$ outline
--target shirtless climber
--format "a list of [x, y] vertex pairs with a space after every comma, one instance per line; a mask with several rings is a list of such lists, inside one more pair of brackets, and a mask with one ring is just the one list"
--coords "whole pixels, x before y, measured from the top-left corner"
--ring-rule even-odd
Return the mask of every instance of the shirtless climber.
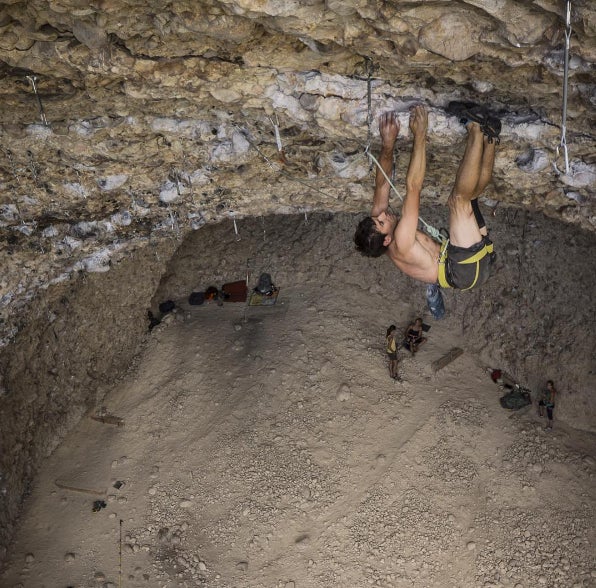
[[[420, 198], [426, 167], [426, 142], [428, 115], [425, 107], [418, 105], [411, 110], [409, 124], [413, 137], [413, 146], [406, 178], [406, 192], [400, 217], [389, 211], [390, 184], [381, 170], [377, 169], [371, 216], [359, 222], [354, 238], [358, 250], [366, 256], [378, 257], [385, 252], [403, 273], [420, 281], [445, 288], [467, 289], [480, 286], [488, 277], [494, 256], [492, 243], [487, 236], [487, 229], [477, 199], [491, 179], [495, 155], [495, 148], [501, 128], [500, 120], [479, 108], [462, 108], [457, 113], [465, 124], [468, 132], [466, 148], [448, 201], [450, 239], [441, 245], [418, 229]], [[382, 146], [379, 163], [389, 178], [392, 170], [394, 146], [401, 126], [392, 111], [380, 116], [379, 124]]]

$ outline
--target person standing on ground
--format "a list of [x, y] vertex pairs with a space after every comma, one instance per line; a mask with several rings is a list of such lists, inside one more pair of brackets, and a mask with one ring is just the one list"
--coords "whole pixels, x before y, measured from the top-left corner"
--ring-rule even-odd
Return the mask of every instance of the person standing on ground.
[[397, 344], [395, 339], [396, 331], [396, 325], [390, 325], [387, 330], [386, 335], [386, 351], [389, 362], [389, 374], [392, 379], [399, 380], [398, 369]]
[[553, 413], [555, 405], [555, 399], [557, 391], [552, 380], [547, 380], [546, 387], [542, 392], [542, 396], [538, 404], [538, 412], [540, 417], [543, 417], [546, 408], [547, 424], [546, 428], [551, 429], [553, 428]]

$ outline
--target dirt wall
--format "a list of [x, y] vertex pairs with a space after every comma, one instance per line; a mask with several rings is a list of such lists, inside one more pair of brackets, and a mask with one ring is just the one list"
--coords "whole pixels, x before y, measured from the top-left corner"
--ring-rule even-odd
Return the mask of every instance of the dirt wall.
[[[371, 305], [378, 296], [410, 301], [412, 315], [425, 315], [424, 286], [399, 274], [387, 259], [366, 260], [354, 251], [352, 237], [357, 218], [352, 215], [327, 213], [305, 216], [281, 216], [237, 220], [237, 234], [231, 221], [201, 228], [179, 243], [169, 238], [156, 248], [149, 246], [116, 263], [108, 273], [80, 275], [45, 292], [30, 308], [15, 342], [0, 353], [1, 382], [0, 411], [0, 482], [2, 498], [0, 509], [0, 548], [8, 543], [23, 498], [28, 492], [38, 466], [86, 411], [98, 406], [105, 393], [131, 363], [148, 329], [147, 309], [166, 299], [186, 300], [190, 292], [245, 278], [248, 270], [251, 287], [261, 272], [268, 272], [280, 288], [318, 278], [323, 289], [335, 291], [341, 305], [343, 285], [357, 285], [370, 294]], [[596, 289], [595, 235], [538, 215], [502, 209], [496, 217], [488, 219], [498, 255], [497, 271], [487, 284], [477, 291], [445, 294], [449, 323], [454, 332], [465, 333], [468, 351], [479, 355], [486, 364], [504, 369], [535, 390], [551, 377], [562, 392], [556, 410], [557, 417], [578, 428], [596, 431], [594, 397], [596, 342], [593, 295]], [[445, 217], [445, 209], [423, 211], [426, 219], [440, 226]], [[387, 323], [408, 321], [412, 316], [387, 317]]]
[[[596, 291], [596, 238], [593, 234], [538, 214], [514, 209], [500, 209], [495, 217], [484, 207], [487, 224], [497, 252], [496, 270], [488, 283], [479, 289], [466, 292], [445, 291], [445, 300], [452, 328], [466, 335], [469, 351], [480, 356], [487, 366], [499, 367], [511, 373], [523, 384], [536, 391], [552, 378], [561, 392], [556, 415], [575, 427], [596, 431], [596, 403], [593, 393], [596, 387], [596, 329], [594, 295]], [[413, 313], [425, 314], [425, 287], [399, 273], [387, 259], [366, 259], [355, 252], [352, 240], [355, 226], [359, 218], [352, 215], [317, 214], [308, 216], [281, 216], [237, 220], [237, 233], [231, 221], [193, 233], [181, 245], [172, 260], [157, 291], [154, 303], [169, 298], [186, 298], [191, 291], [242, 279], [250, 272], [250, 285], [254, 287], [261, 272], [270, 272], [276, 285], [298, 284], [306, 278], [318, 277], [324, 287], [335, 289], [340, 299], [342, 284], [358, 284], [372, 293], [411, 301]], [[424, 218], [439, 227], [446, 221], [444, 208], [423, 210]], [[387, 317], [399, 322], [400, 317]]]
[[0, 490], [2, 497], [0, 504], [0, 562], [9, 541], [23, 499], [28, 493], [40, 462], [51, 453], [82, 415], [99, 405], [104, 394], [126, 370], [139, 348], [147, 329], [147, 309], [171, 251], [171, 242], [166, 242], [158, 247], [149, 246], [114, 264], [108, 273], [74, 274], [70, 280], [44, 291], [30, 306], [20, 331], [14, 342], [0, 352]]

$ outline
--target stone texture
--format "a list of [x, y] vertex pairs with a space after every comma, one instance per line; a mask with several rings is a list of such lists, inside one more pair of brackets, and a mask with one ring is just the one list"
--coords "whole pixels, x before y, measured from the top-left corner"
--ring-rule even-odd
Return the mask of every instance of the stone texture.
[[[111, 309], [109, 295], [92, 323], [108, 340], [119, 326], [140, 318], [176, 244], [206, 225], [252, 216], [322, 211], [357, 213], [369, 207], [374, 177], [363, 151], [370, 141], [376, 150], [376, 116], [387, 109], [397, 110], [402, 125], [396, 178], [404, 178], [409, 148], [407, 120], [409, 106], [421, 100], [430, 108], [429, 163], [423, 199], [429, 205], [445, 202], [462, 151], [464, 132], [458, 121], [444, 113], [449, 100], [471, 100], [490, 104], [503, 117], [503, 133], [492, 184], [484, 202], [512, 213], [522, 208], [542, 212], [556, 221], [592, 231], [596, 228], [594, 133], [593, 129], [596, 10], [591, 0], [573, 1], [567, 132], [570, 166], [566, 174], [560, 144], [565, 25], [563, 3], [553, 0], [477, 0], [445, 2], [293, 1], [210, 0], [205, 2], [97, 0], [86, 4], [75, 0], [12, 0], [0, 6], [0, 363], [4, 371], [0, 390], [17, 389], [25, 404], [8, 408], [23, 413], [9, 426], [17, 438], [42, 414], [52, 415], [42, 435], [39, 424], [24, 435], [17, 471], [11, 479], [20, 497], [46, 447], [50, 447], [91, 402], [90, 390], [69, 408], [59, 397], [49, 409], [37, 396], [38, 383], [53, 369], [62, 385], [73, 375], [83, 390], [89, 381], [75, 361], [76, 337], [61, 351], [51, 322], [67, 320], [46, 299], [56, 302], [67, 292], [86, 292], [85, 279], [113, 285], [127, 277], [117, 269], [131, 260], [156, 256], [156, 266], [126, 294], [135, 310]], [[48, 124], [43, 125], [37, 98], [27, 77], [32, 75]], [[18, 498], [12, 497], [7, 526], [18, 509]], [[284, 154], [278, 152], [273, 123], [278, 125]], [[67, 322], [74, 334], [85, 312]], [[101, 369], [120, 369], [116, 358]], [[132, 346], [140, 334], [135, 330], [126, 343]], [[369, 75], [371, 92], [370, 129], [368, 105]], [[70, 366], [63, 374], [61, 360]]]

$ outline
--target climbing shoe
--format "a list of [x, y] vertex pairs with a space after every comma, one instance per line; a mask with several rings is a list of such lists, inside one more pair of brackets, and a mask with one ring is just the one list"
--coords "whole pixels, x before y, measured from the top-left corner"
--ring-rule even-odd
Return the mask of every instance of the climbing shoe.
[[488, 114], [485, 122], [481, 126], [482, 131], [484, 135], [488, 137], [488, 142], [491, 143], [494, 141], [497, 146], [500, 142], [500, 138], [499, 138], [502, 126], [500, 119], [493, 115]]
[[458, 118], [461, 124], [465, 125], [472, 121], [482, 125], [486, 120], [488, 113], [484, 107], [475, 103], [467, 102], [451, 101], [446, 108], [446, 113]]
[[466, 125], [471, 122], [475, 122], [479, 124], [484, 135], [488, 137], [489, 144], [495, 141], [496, 145], [500, 143], [501, 122], [498, 117], [488, 111], [487, 107], [470, 102], [451, 101], [447, 106], [445, 110], [447, 114], [458, 117], [461, 124]]

